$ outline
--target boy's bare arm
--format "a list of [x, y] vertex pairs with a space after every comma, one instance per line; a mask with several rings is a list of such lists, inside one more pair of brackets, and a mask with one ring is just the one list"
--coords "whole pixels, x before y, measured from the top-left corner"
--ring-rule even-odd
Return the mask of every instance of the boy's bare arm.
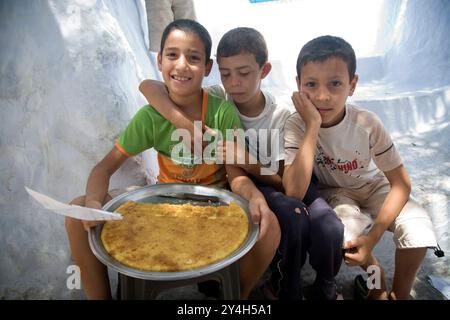
[[303, 139], [299, 145], [299, 149], [294, 160], [291, 165], [285, 166], [282, 182], [288, 196], [297, 198], [302, 200], [306, 193], [312, 176], [317, 139], [321, 123], [321, 119], [320, 115], [308, 97], [303, 93], [295, 92], [292, 97], [292, 100], [297, 111], [300, 115], [305, 123], [305, 133]]
[[[283, 189], [281, 176], [283, 171], [280, 168], [280, 162], [276, 163], [277, 172], [265, 167], [256, 159], [243, 147], [244, 143], [239, 143], [236, 141], [227, 141], [220, 145], [218, 145], [218, 151], [223, 157], [223, 162], [234, 165], [242, 169], [247, 173], [263, 184], [271, 186], [278, 190], [282, 191]], [[233, 158], [232, 162], [227, 162], [227, 159], [232, 160], [228, 158]], [[231, 152], [231, 156], [227, 157], [227, 152]], [[281, 171], [281, 175], [277, 173]], [[262, 174], [263, 170], [265, 174]]]
[[[283, 190], [283, 187], [281, 177], [275, 172], [265, 167], [246, 150], [234, 150], [236, 156], [240, 152], [245, 152], [245, 160], [242, 164], [241, 161], [236, 161], [234, 164], [244, 170], [245, 172], [253, 176], [257, 180], [262, 183], [273, 187], [278, 190]], [[235, 148], [241, 144], [238, 143], [234, 143]], [[263, 170], [265, 174], [262, 174]], [[226, 148], [225, 151], [226, 154]], [[276, 164], [279, 165], [279, 163]]]
[[381, 238], [384, 233], [400, 213], [409, 198], [411, 190], [411, 185], [409, 177], [406, 170], [402, 164], [400, 166], [392, 170], [383, 172], [391, 184], [391, 189], [386, 198], [373, 226], [367, 235], [358, 237], [358, 238], [347, 242], [344, 247], [345, 249], [357, 247], [359, 252], [352, 254], [346, 253], [345, 257], [347, 262], [352, 265], [360, 265], [365, 263], [370, 253]]
[[368, 235], [376, 244], [388, 228], [399, 214], [409, 198], [411, 190], [411, 183], [407, 172], [404, 166], [400, 164], [400, 166], [392, 170], [384, 172], [391, 185], [391, 189], [386, 198], [375, 221], [374, 225]]
[[139, 87], [140, 92], [143, 94], [151, 106], [155, 108], [162, 116], [172, 123], [175, 127], [189, 130], [189, 131], [193, 137], [194, 127], [193, 120], [188, 117], [177, 105], [170, 100], [167, 89], [163, 82], [158, 81], [154, 80], [147, 79], [142, 81]]
[[243, 169], [233, 165], [226, 165], [226, 169], [231, 190], [235, 193], [241, 196], [249, 202], [249, 209], [254, 223], [260, 223], [260, 230], [259, 239], [264, 237], [269, 228], [270, 220], [270, 215], [273, 214], [268, 205], [263, 195], [256, 187], [250, 178], [245, 173]]
[[[94, 167], [89, 176], [86, 189], [85, 204], [86, 207], [98, 209], [101, 209], [108, 191], [110, 178], [114, 173], [123, 163], [128, 158], [114, 147], [111, 151]], [[83, 227], [87, 231], [91, 228], [99, 224], [104, 223], [104, 221], [92, 221], [82, 220]]]
[[86, 189], [86, 193], [85, 206], [92, 208], [101, 208], [106, 195], [108, 191], [110, 177], [117, 171], [127, 158], [127, 157], [120, 152], [115, 146], [111, 151], [94, 167], [89, 176]]
[[[256, 164], [249, 164], [241, 165], [239, 166], [247, 172], [247, 173], [251, 175], [261, 183], [267, 185], [274, 187], [276, 190], [283, 191], [283, 186], [281, 177], [282, 173], [279, 175], [280, 170], [283, 165], [283, 161], [277, 162], [277, 168], [281, 168], [277, 172], [273, 171], [269, 168], [264, 167], [258, 160]], [[262, 174], [263, 170], [265, 174]]]

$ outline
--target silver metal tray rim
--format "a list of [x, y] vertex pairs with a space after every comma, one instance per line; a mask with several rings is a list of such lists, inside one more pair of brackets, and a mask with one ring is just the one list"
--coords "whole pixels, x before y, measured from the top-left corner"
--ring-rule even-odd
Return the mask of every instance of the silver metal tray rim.
[[140, 201], [160, 195], [169, 194], [180, 194], [187, 193], [218, 197], [221, 202], [229, 203], [234, 201], [243, 208], [246, 213], [249, 220], [249, 231], [246, 239], [240, 248], [224, 259], [210, 265], [190, 270], [175, 272], [154, 272], [135, 269], [124, 265], [110, 256], [104, 247], [100, 238], [103, 224], [90, 229], [88, 237], [90, 247], [94, 254], [101, 262], [115, 271], [125, 275], [140, 279], [158, 281], [169, 281], [190, 279], [203, 276], [224, 268], [237, 261], [251, 249], [257, 240], [259, 232], [259, 225], [253, 223], [250, 214], [247, 201], [241, 197], [227, 190], [215, 187], [187, 184], [167, 183], [169, 184], [160, 184], [150, 185], [124, 193], [114, 198], [103, 206], [103, 210], [112, 212], [116, 209], [123, 203], [127, 201]]

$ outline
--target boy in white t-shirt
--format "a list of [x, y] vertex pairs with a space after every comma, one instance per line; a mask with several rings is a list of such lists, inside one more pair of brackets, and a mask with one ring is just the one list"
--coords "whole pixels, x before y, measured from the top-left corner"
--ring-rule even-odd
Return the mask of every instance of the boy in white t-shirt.
[[392, 290], [388, 292], [382, 268], [380, 274], [381, 286], [369, 291], [369, 299], [408, 299], [415, 276], [423, 260], [427, 249], [437, 245], [431, 221], [425, 210], [409, 198], [411, 187], [408, 175], [400, 157], [388, 133], [379, 119], [375, 114], [345, 103], [347, 98], [353, 94], [358, 80], [355, 54], [351, 46], [340, 37], [324, 36], [309, 41], [300, 51], [297, 62], [297, 82], [299, 92], [294, 93], [292, 99], [297, 111], [287, 120], [285, 128], [285, 144], [286, 150], [285, 171], [283, 182], [287, 195], [301, 199], [306, 191], [312, 174], [318, 178], [322, 195], [334, 209], [345, 225], [344, 260], [349, 265], [359, 265], [366, 270], [370, 265], [380, 266], [371, 252], [386, 230], [392, 231], [397, 249], [395, 255], [395, 271]]
[[[247, 145], [250, 156], [259, 160], [255, 165], [249, 160], [237, 164], [258, 181], [257, 186], [266, 198], [268, 204], [277, 217], [281, 228], [281, 242], [275, 258], [272, 263], [272, 278], [266, 283], [265, 292], [268, 297], [290, 300], [302, 299], [302, 288], [300, 280], [300, 271], [306, 259], [306, 252], [310, 255], [309, 262], [317, 273], [312, 298], [319, 299], [336, 299], [337, 295], [334, 279], [339, 270], [342, 260], [341, 247], [344, 227], [334, 212], [323, 199], [319, 198], [313, 183], [301, 199], [290, 198], [281, 192], [283, 189], [281, 177], [284, 169], [284, 124], [290, 113], [287, 108], [277, 105], [272, 95], [260, 89], [261, 82], [271, 70], [265, 40], [257, 30], [250, 28], [235, 28], [226, 33], [219, 42], [217, 50], [217, 60], [223, 86], [218, 85], [207, 88], [209, 92], [225, 98], [235, 105], [246, 132]], [[145, 80], [140, 86], [140, 90], [154, 107], [177, 127], [189, 130], [192, 138], [196, 135], [195, 130], [199, 130], [193, 123], [177, 106], [170, 102], [163, 84], [152, 80]]]

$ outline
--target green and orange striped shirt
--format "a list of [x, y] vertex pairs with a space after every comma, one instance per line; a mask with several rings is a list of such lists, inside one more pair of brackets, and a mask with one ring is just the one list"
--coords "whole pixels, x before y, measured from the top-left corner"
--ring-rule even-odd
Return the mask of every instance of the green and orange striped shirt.
[[[146, 105], [139, 110], [122, 133], [115, 145], [117, 149], [127, 156], [133, 156], [153, 147], [158, 153], [158, 159], [159, 171], [158, 182], [163, 183], [190, 183], [223, 187], [227, 184], [224, 165], [209, 162], [205, 164], [204, 158], [200, 164], [194, 163], [194, 158], [190, 155], [188, 161], [180, 161], [172, 158], [172, 152], [175, 146], [179, 147], [180, 141], [176, 139], [170, 139], [176, 128], [150, 105]], [[242, 125], [234, 106], [221, 98], [215, 96], [203, 91], [202, 108], [202, 124], [214, 129], [219, 130], [224, 138], [230, 138], [230, 134], [226, 132], [229, 129], [242, 129]]]

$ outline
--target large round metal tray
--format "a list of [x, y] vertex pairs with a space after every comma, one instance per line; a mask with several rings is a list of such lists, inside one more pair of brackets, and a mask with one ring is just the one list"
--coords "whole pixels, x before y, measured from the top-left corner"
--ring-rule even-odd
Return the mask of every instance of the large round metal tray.
[[[89, 231], [89, 242], [91, 249], [96, 257], [107, 266], [119, 273], [139, 279], [167, 281], [188, 279], [202, 276], [224, 268], [238, 260], [250, 250], [256, 241], [259, 233], [259, 225], [253, 223], [250, 214], [248, 207], [248, 202], [239, 196], [229, 191], [218, 188], [187, 184], [155, 184], [127, 192], [113, 199], [103, 206], [103, 210], [113, 212], [122, 204], [127, 201], [134, 201], [148, 203], [170, 203], [177, 204], [190, 203], [196, 205], [219, 205], [227, 204], [234, 201], [243, 208], [246, 213], [249, 220], [249, 228], [247, 237], [241, 247], [222, 260], [206, 266], [190, 270], [175, 272], [155, 272], [138, 270], [124, 265], [109, 255], [104, 247], [100, 237], [103, 225], [98, 225]], [[218, 201], [212, 202], [199, 201], [188, 199], [177, 198], [177, 194], [181, 196], [184, 194], [191, 194], [216, 197]]]

